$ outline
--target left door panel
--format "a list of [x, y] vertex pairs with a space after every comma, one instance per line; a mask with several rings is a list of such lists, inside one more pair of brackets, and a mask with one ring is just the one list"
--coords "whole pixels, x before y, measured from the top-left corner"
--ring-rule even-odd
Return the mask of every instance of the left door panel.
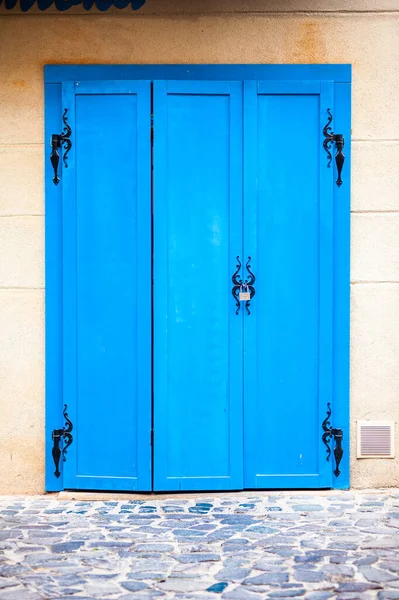
[[63, 400], [73, 425], [73, 441], [64, 464], [64, 485], [65, 489], [132, 490], [146, 491], [151, 489], [151, 160], [150, 133], [150, 83], [143, 81], [66, 82], [63, 86], [62, 100], [72, 131], [72, 147], [68, 157], [68, 168], [63, 168], [62, 177], [63, 217], [63, 351], [64, 355]]

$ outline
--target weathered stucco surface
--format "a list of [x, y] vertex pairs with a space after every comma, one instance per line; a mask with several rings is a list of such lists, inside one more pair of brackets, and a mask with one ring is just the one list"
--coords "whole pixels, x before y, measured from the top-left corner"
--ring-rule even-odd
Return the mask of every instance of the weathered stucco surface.
[[32, 493], [44, 491], [44, 312], [43, 75], [44, 64], [137, 63], [352, 63], [353, 69], [352, 270], [351, 384], [352, 456], [351, 483], [354, 487], [399, 486], [399, 460], [355, 460], [355, 428], [357, 419], [399, 419], [399, 131], [399, 0], [312, 2], [308, 0], [273, 1], [255, 0], [174, 1], [148, 0], [143, 13], [113, 10], [110, 14], [86, 13], [74, 8], [74, 14], [39, 14], [17, 15], [0, 11], [0, 241], [0, 492]]

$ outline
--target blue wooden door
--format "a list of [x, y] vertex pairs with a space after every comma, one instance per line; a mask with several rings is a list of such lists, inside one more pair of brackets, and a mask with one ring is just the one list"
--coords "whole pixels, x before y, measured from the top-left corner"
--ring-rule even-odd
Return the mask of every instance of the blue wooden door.
[[[152, 84], [146, 81], [116, 81], [64, 82], [61, 101], [73, 130], [68, 168], [62, 168], [62, 196], [63, 400], [75, 429], [64, 467], [64, 488], [75, 489], [163, 491], [259, 488], [327, 488], [332, 486], [332, 464], [326, 460], [322, 423], [333, 400], [333, 210], [334, 168], [329, 168], [323, 148], [323, 130], [334, 101], [334, 84], [328, 81], [156, 81]], [[231, 291], [238, 258], [242, 266], [237, 278], [248, 278], [247, 260], [255, 277], [253, 299], [237, 305]], [[153, 144], [151, 148], [151, 112], [153, 116]]]
[[237, 82], [155, 81], [154, 87], [154, 490], [195, 490], [240, 489], [243, 485], [242, 365], [243, 361], [242, 332], [242, 314], [238, 315], [231, 293], [231, 277], [236, 265], [236, 256], [242, 252], [242, 84]]
[[327, 108], [333, 109], [333, 85], [329, 82], [252, 82], [245, 82], [244, 103], [245, 174], [244, 179], [244, 257], [251, 256], [256, 293], [251, 303], [251, 314], [244, 317], [244, 386], [245, 430], [244, 487], [249, 488], [307, 488], [332, 487], [332, 463], [326, 461], [326, 449], [322, 443], [322, 423], [332, 400], [333, 196], [333, 169], [327, 167], [327, 157], [323, 149], [323, 129], [328, 117]]
[[62, 173], [63, 197], [63, 398], [74, 426], [73, 441], [64, 464], [64, 488], [111, 490], [151, 490], [151, 202], [150, 83], [137, 81], [93, 82], [63, 84], [63, 101], [73, 133], [68, 167]]

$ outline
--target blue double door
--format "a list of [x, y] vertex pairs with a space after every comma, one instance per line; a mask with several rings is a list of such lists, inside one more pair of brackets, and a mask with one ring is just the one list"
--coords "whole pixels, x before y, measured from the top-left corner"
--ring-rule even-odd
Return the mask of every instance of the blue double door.
[[[64, 464], [64, 488], [71, 489], [161, 491], [332, 487], [332, 473], [322, 441], [322, 422], [332, 395], [332, 213], [333, 173], [322, 155], [322, 130], [333, 99], [331, 82], [94, 81], [63, 84], [63, 101], [74, 133], [68, 168], [63, 170], [63, 396], [75, 435]], [[252, 287], [239, 286], [249, 278]]]

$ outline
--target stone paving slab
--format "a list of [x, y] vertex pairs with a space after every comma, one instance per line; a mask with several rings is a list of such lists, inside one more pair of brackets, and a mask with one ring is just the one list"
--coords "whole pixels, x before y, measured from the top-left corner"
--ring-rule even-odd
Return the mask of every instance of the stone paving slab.
[[121, 500], [59, 500], [56, 496], [0, 497], [0, 600], [35, 600], [58, 598], [145, 600], [149, 599], [248, 600], [276, 599], [335, 600], [399, 600], [399, 489], [382, 491], [311, 493], [279, 493], [255, 492], [197, 495], [130, 497], [125, 495]]

